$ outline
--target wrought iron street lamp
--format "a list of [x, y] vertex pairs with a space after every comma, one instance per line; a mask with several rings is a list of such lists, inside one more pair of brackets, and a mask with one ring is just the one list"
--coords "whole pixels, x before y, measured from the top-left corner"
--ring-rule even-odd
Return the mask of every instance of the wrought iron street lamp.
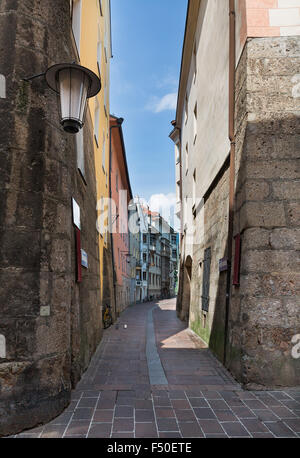
[[64, 63], [51, 66], [45, 73], [24, 79], [26, 82], [40, 76], [44, 76], [49, 87], [59, 95], [61, 124], [66, 132], [76, 134], [83, 126], [85, 119], [87, 103], [87, 99], [96, 96], [101, 88], [101, 82], [97, 75], [90, 70], [84, 67], [74, 63]]

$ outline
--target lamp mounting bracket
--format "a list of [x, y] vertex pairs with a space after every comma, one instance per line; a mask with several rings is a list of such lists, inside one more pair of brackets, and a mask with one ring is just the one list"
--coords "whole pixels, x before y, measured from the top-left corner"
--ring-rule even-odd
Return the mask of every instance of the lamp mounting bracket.
[[45, 76], [45, 72], [38, 74], [28, 77], [22, 78], [22, 80], [28, 82], [36, 78], [40, 77]]

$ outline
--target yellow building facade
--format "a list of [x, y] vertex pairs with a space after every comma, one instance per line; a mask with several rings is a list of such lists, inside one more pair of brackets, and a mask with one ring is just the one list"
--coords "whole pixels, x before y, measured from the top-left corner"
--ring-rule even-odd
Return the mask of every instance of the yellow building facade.
[[[110, 143], [109, 112], [110, 60], [112, 56], [111, 33], [111, 9], [110, 0], [72, 0], [72, 30], [78, 53], [80, 64], [92, 70], [101, 80], [101, 90], [96, 97], [89, 99], [88, 104], [94, 130], [93, 136], [97, 191], [98, 215], [100, 215], [102, 198], [109, 198], [109, 161]], [[111, 250], [111, 241], [108, 233], [103, 234], [99, 232], [99, 245], [101, 300], [102, 307], [109, 303], [114, 308], [113, 280]]]

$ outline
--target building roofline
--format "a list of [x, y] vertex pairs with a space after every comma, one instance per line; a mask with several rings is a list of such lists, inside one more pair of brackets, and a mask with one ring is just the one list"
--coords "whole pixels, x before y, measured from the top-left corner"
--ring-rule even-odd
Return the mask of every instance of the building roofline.
[[[175, 126], [181, 127], [181, 118], [182, 110], [181, 110], [185, 96], [186, 87], [188, 79], [188, 74], [185, 73], [187, 61], [190, 62], [190, 56], [192, 55], [194, 43], [188, 49], [188, 43], [190, 46], [190, 42], [188, 42], [188, 37], [194, 36], [195, 31], [197, 26], [199, 11], [202, 0], [188, 0], [188, 4], [187, 11], [183, 44], [181, 62], [179, 82], [177, 103], [176, 110], [176, 122]], [[190, 27], [190, 23], [194, 27]], [[184, 87], [184, 95], [182, 93]], [[172, 134], [175, 129], [173, 129]]]
[[[120, 125], [119, 128], [120, 137], [121, 141], [123, 157], [124, 161], [126, 176], [128, 184], [128, 186], [130, 194], [130, 200], [134, 199], [133, 198], [129, 174], [127, 161], [126, 154], [125, 144], [124, 139], [122, 127], [122, 125]], [[110, 119], [115, 120], [120, 119], [114, 115], [110, 114]]]

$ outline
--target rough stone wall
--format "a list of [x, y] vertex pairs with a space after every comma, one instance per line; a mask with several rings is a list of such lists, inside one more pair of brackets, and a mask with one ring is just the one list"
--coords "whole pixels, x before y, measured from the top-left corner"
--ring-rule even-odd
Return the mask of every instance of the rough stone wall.
[[235, 376], [249, 388], [258, 386], [271, 387], [300, 385], [300, 360], [291, 357], [292, 337], [300, 332], [299, 295], [300, 273], [300, 185], [300, 136], [300, 93], [299, 89], [300, 37], [248, 39], [237, 72], [236, 130], [237, 136], [235, 233], [242, 233], [241, 275], [239, 287], [232, 290], [230, 325], [230, 352], [228, 356], [228, 366]]
[[[0, 334], [6, 338], [5, 357], [0, 359], [0, 435], [10, 434], [49, 420], [58, 414], [69, 402], [71, 386], [78, 381], [99, 341], [101, 334], [101, 319], [99, 301], [99, 281], [98, 236], [96, 230], [96, 194], [93, 149], [88, 133], [86, 136], [86, 186], [77, 170], [75, 138], [64, 133], [59, 124], [56, 96], [47, 86], [42, 77], [26, 84], [21, 78], [40, 73], [55, 63], [75, 60], [70, 33], [69, 0], [2, 0], [0, 4], [0, 72], [6, 79], [6, 98], [0, 98]], [[71, 196], [76, 199], [81, 208], [82, 246], [89, 254], [89, 269], [83, 272], [83, 282], [79, 285], [75, 283], [75, 243], [72, 223]], [[84, 131], [89, 132], [91, 120], [89, 116]]]
[[[201, 211], [198, 212], [195, 220], [195, 241], [193, 255], [193, 263], [191, 289], [190, 314], [190, 327], [205, 341], [221, 361], [223, 357], [224, 338], [225, 298], [226, 300], [226, 272], [219, 272], [219, 260], [226, 256], [228, 232], [228, 203], [229, 181], [229, 169], [227, 164], [223, 169], [213, 184], [212, 188], [205, 197], [204, 202], [204, 231], [200, 225]], [[210, 280], [209, 295], [209, 307], [208, 312], [202, 310], [203, 277], [204, 269], [204, 251], [210, 247], [211, 249]], [[196, 233], [201, 230], [201, 234]]]

